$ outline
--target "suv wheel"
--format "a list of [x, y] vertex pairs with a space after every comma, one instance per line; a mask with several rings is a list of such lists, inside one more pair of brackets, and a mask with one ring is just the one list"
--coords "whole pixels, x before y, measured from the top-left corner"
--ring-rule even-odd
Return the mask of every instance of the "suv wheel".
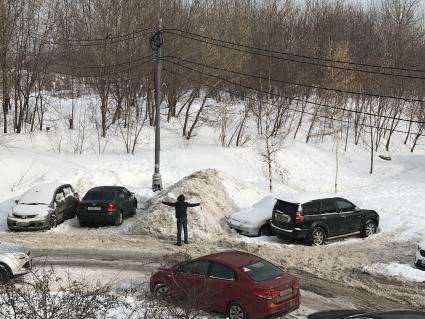
[[325, 243], [326, 238], [326, 234], [323, 228], [319, 227], [315, 227], [311, 233], [310, 244], [316, 246], [324, 245]]
[[363, 227], [361, 234], [362, 237], [368, 237], [376, 233], [377, 228], [376, 225], [375, 221], [374, 221], [370, 219], [366, 221]]
[[266, 225], [264, 225], [260, 228], [259, 235], [260, 236], [271, 236], [271, 232], [270, 228]]
[[243, 307], [239, 304], [235, 302], [233, 302], [228, 306], [227, 311], [227, 315], [229, 319], [246, 319], [247, 317], [247, 315]]
[[10, 278], [10, 274], [8, 270], [2, 265], [0, 265], [0, 282], [7, 282]]

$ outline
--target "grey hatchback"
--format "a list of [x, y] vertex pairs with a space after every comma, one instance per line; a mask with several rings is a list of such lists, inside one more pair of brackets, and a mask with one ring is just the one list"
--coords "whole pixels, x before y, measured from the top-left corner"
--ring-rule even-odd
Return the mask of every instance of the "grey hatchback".
[[34, 230], [55, 228], [60, 223], [75, 216], [75, 209], [79, 201], [78, 195], [70, 184], [54, 183], [47, 183], [34, 186], [25, 192], [20, 199], [16, 201], [16, 205], [9, 214], [7, 218], [7, 222], [9, 230]]

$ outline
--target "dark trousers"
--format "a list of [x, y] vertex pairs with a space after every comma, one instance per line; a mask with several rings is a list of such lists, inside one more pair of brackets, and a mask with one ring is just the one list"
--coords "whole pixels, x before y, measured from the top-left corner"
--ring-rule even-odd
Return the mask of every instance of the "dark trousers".
[[180, 244], [181, 244], [181, 237], [182, 229], [183, 227], [184, 235], [184, 242], [188, 242], [187, 223], [187, 218], [177, 218], [177, 243]]

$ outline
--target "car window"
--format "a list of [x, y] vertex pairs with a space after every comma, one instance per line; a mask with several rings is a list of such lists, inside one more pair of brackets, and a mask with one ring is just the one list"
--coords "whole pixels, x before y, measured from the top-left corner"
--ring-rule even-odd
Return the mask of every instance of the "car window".
[[180, 267], [180, 271], [191, 274], [198, 275], [207, 275], [210, 264], [210, 262], [201, 260], [202, 261], [197, 261], [191, 262]]
[[120, 199], [124, 199], [125, 197], [124, 192], [119, 192], [118, 197]]
[[338, 207], [341, 212], [346, 212], [353, 211], [355, 208], [355, 206], [351, 203], [347, 201], [342, 199], [338, 199], [336, 202]]
[[222, 279], [231, 280], [236, 278], [235, 272], [230, 268], [221, 264], [217, 263], [212, 263], [210, 274], [211, 277]]
[[335, 204], [335, 200], [333, 199], [323, 199], [322, 202], [321, 213], [333, 213], [337, 212], [337, 209]]
[[55, 200], [56, 202], [61, 201], [65, 199], [64, 193], [63, 193], [62, 189], [61, 189], [57, 191], [55, 195]]
[[63, 189], [65, 197], [71, 196], [73, 193], [71, 187], [67, 186], [68, 187], [64, 187], [64, 189]]
[[115, 192], [101, 191], [90, 191], [84, 196], [83, 200], [114, 200], [115, 196]]
[[320, 201], [313, 201], [303, 204], [302, 205], [302, 210], [304, 214], [304, 215], [308, 215], [317, 214], [320, 212]]
[[291, 203], [280, 200], [277, 200], [277, 201], [274, 207], [273, 211], [277, 210], [285, 214], [290, 215], [295, 215], [297, 211], [298, 207], [298, 204]]
[[264, 260], [261, 260], [254, 263], [243, 266], [241, 269], [246, 275], [254, 281], [257, 282], [265, 281], [273, 279], [282, 275], [283, 271], [277, 267], [270, 263]]

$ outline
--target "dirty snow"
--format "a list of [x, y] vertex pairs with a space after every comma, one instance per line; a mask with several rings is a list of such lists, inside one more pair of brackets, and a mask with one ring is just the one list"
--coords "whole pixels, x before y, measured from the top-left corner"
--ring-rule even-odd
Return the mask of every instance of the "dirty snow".
[[222, 178], [217, 170], [206, 170], [196, 172], [173, 185], [169, 187], [145, 204], [148, 208], [131, 224], [126, 229], [126, 233], [132, 234], [149, 235], [161, 238], [168, 238], [175, 233], [175, 218], [174, 208], [161, 204], [161, 201], [175, 201], [178, 194], [185, 194], [187, 203], [201, 203], [201, 206], [188, 208], [188, 227], [190, 228], [192, 241], [200, 241], [225, 234], [231, 234], [227, 224], [227, 218], [235, 209], [235, 205], [226, 192], [221, 182]]
[[365, 266], [363, 270], [373, 273], [382, 275], [395, 277], [400, 280], [406, 281], [407, 280], [409, 281], [425, 283], [425, 271], [415, 268], [413, 264], [405, 264], [395, 263], [385, 264], [379, 263], [371, 266]]
[[[189, 202], [201, 202], [201, 206], [189, 210], [189, 233], [198, 245], [194, 250], [199, 253], [218, 248], [218, 242], [228, 248], [244, 249], [260, 254], [285, 266], [295, 267], [346, 283], [356, 279], [353, 274], [360, 275], [363, 266], [386, 265], [381, 273], [387, 276], [420, 276], [416, 269], [398, 266], [387, 267], [392, 263], [409, 266], [413, 258], [417, 243], [425, 237], [425, 147], [420, 144], [413, 155], [400, 137], [394, 136], [390, 153], [393, 161], [383, 161], [376, 157], [373, 176], [369, 174], [370, 152], [362, 146], [356, 146], [350, 141], [346, 152], [329, 140], [319, 144], [302, 142], [302, 131], [299, 140], [287, 139], [277, 154], [278, 163], [288, 172], [285, 176], [275, 175], [273, 192], [300, 193], [311, 192], [334, 193], [336, 157], [338, 151], [338, 196], [345, 197], [361, 208], [375, 209], [381, 216], [378, 234], [364, 240], [356, 237], [334, 241], [323, 247], [308, 247], [296, 242], [279, 240], [275, 238], [247, 238], [230, 231], [225, 222], [227, 217], [237, 211], [249, 208], [268, 194], [268, 181], [255, 143], [236, 148], [219, 146], [216, 129], [206, 126], [199, 130], [195, 138], [189, 142], [181, 137], [181, 124], [175, 118], [161, 126], [161, 172], [165, 191], [158, 194], [151, 192], [154, 152], [154, 133], [152, 128], [145, 126], [135, 156], [123, 154], [124, 147], [118, 132], [111, 132], [107, 139], [98, 139], [95, 130], [87, 130], [87, 140], [82, 154], [74, 153], [75, 140], [79, 130], [70, 131], [65, 128], [69, 101], [60, 101], [63, 114], [57, 114], [50, 131], [8, 136], [6, 142], [1, 143], [0, 176], [0, 239], [27, 241], [38, 247], [66, 247], [74, 245], [85, 248], [98, 248], [100, 244], [117, 249], [125, 242], [132, 249], [138, 249], [142, 242], [152, 238], [152, 249], [160, 250], [171, 249], [167, 244], [175, 239], [174, 209], [160, 204], [160, 200], [171, 200], [184, 192]], [[136, 194], [141, 207], [136, 216], [125, 221], [121, 227], [80, 228], [76, 219], [67, 221], [51, 231], [36, 233], [8, 233], [6, 221], [7, 215], [15, 205], [14, 201], [32, 186], [49, 182], [66, 182], [72, 184], [81, 197], [92, 187], [98, 185], [123, 185]], [[96, 103], [94, 97], [87, 97], [78, 102], [79, 107]]]

